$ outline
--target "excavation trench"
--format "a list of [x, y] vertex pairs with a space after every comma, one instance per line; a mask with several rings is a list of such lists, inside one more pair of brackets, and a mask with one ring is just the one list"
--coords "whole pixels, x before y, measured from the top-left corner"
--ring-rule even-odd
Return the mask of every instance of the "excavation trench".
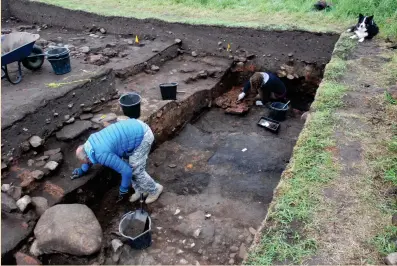
[[[121, 254], [116, 260], [110, 245], [112, 239], [117, 238], [118, 226], [121, 216], [128, 211], [137, 209], [138, 204], [127, 203], [120, 205], [115, 205], [120, 178], [118, 174], [108, 169], [103, 169], [94, 179], [65, 198], [64, 203], [82, 203], [87, 205], [95, 212], [104, 232], [104, 246], [100, 253], [89, 257], [78, 257], [61, 254], [43, 255], [41, 258], [44, 264], [89, 264], [93, 263], [110, 264], [177, 264], [185, 263], [216, 264], [240, 263], [245, 251], [253, 240], [253, 234], [264, 218], [273, 195], [273, 190], [278, 183], [282, 172], [289, 161], [294, 146], [304, 123], [300, 117], [302, 113], [308, 109], [313, 99], [316, 86], [302, 78], [293, 79], [283, 78], [288, 90], [288, 97], [291, 101], [293, 108], [289, 111], [287, 120], [282, 122], [279, 134], [273, 134], [256, 125], [260, 117], [268, 115], [269, 109], [253, 106], [245, 116], [227, 115], [224, 110], [215, 106], [202, 108], [170, 134], [162, 137], [162, 141], [156, 144], [149, 158], [147, 168], [150, 175], [165, 187], [165, 191], [157, 202], [145, 207], [151, 215], [153, 222], [153, 245], [145, 251], [134, 250], [125, 245]], [[228, 70], [219, 84], [223, 85], [223, 90], [228, 91], [235, 85], [241, 88], [242, 82], [253, 73]], [[71, 152], [75, 147], [77, 143], [70, 146]], [[211, 218], [206, 218], [205, 214], [211, 214]], [[191, 110], [194, 106], [185, 106]]]

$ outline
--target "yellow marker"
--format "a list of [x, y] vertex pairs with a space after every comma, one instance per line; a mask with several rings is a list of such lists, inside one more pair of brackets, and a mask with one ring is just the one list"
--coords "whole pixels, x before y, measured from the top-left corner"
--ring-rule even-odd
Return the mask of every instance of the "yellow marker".
[[227, 49], [228, 52], [231, 51], [231, 47], [229, 43], [228, 42]]
[[138, 45], [139, 41], [138, 36], [136, 34], [135, 43], [137, 43]]
[[99, 118], [102, 119], [103, 119], [107, 116], [105, 115], [103, 115]]

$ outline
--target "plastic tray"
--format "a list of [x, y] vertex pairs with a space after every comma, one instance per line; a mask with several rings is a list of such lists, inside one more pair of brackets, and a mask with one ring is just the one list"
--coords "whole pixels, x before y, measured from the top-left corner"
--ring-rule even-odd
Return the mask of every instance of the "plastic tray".
[[280, 123], [278, 121], [265, 117], [261, 117], [258, 122], [257, 125], [266, 129], [274, 133], [278, 133], [280, 127]]

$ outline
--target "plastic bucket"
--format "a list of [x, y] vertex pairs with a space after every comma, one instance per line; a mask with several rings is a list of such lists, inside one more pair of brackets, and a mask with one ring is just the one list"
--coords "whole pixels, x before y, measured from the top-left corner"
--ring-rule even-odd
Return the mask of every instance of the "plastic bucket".
[[164, 83], [159, 85], [163, 101], [164, 100], [176, 100], [177, 91], [177, 87], [178, 83], [174, 83]]
[[127, 212], [122, 218], [119, 224], [119, 232], [123, 237], [127, 239], [127, 242], [132, 248], [137, 249], [144, 249], [150, 247], [152, 243], [151, 224], [151, 220], [150, 216], [147, 216], [146, 222], [145, 224], [144, 231], [140, 234], [136, 236], [131, 236], [127, 234], [126, 233], [127, 230], [132, 223], [132, 222], [135, 218], [135, 212]]
[[124, 115], [125, 115], [131, 118], [135, 118], [136, 119], [140, 117], [141, 107], [140, 109], [141, 98], [139, 94], [135, 93], [126, 93], [121, 96], [119, 100], [119, 103], [123, 111]]
[[289, 110], [289, 106], [284, 103], [280, 102], [273, 102], [270, 106], [270, 112], [269, 117], [277, 121], [284, 121], [286, 118], [287, 111]]
[[57, 48], [49, 50], [47, 53], [47, 58], [51, 65], [56, 75], [62, 75], [71, 72], [71, 68], [69, 50], [66, 48], [60, 47], [62, 48]]

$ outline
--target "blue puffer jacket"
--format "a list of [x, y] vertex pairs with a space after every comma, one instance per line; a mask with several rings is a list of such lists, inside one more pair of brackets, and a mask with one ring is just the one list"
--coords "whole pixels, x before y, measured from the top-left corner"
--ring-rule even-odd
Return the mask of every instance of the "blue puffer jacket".
[[[128, 190], [131, 184], [132, 173], [133, 171], [132, 167], [121, 158], [127, 158], [141, 143], [144, 135], [144, 131], [143, 127], [137, 119], [128, 119], [115, 123], [100, 131], [91, 135], [83, 146], [90, 160], [94, 164], [100, 164], [111, 168], [121, 174], [122, 178], [120, 189]], [[85, 167], [81, 168], [85, 171], [89, 169], [84, 169]]]

